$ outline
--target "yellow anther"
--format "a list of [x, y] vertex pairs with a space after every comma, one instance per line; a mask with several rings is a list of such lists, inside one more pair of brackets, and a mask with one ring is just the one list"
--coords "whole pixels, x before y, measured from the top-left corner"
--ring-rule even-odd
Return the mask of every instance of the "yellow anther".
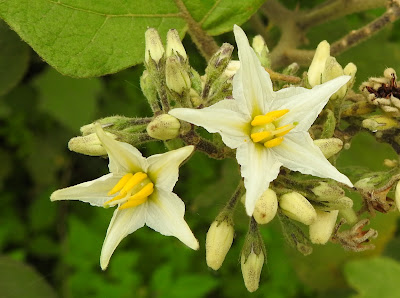
[[135, 186], [147, 178], [147, 174], [146, 174], [142, 172], [138, 172], [134, 174], [125, 185], [120, 192], [120, 194], [124, 194], [124, 195]]
[[152, 183], [148, 183], [138, 192], [134, 195], [128, 198], [128, 201], [119, 207], [119, 209], [124, 209], [137, 206], [145, 202], [149, 196], [153, 193], [154, 189], [154, 184]]
[[271, 136], [271, 132], [267, 131], [261, 131], [263, 132], [252, 133], [250, 136], [254, 143], [255, 142], [259, 142], [264, 139], [270, 136]]
[[295, 129], [295, 125], [293, 124], [289, 124], [285, 125], [276, 129], [274, 133], [275, 136], [281, 137], [285, 135], [290, 132], [294, 127]]
[[279, 137], [275, 138], [264, 143], [264, 145], [265, 147], [270, 148], [280, 145], [283, 141], [284, 138], [282, 137]]
[[129, 174], [124, 175], [118, 182], [108, 193], [108, 195], [112, 195], [116, 193], [121, 190], [133, 175], [132, 173], [127, 173]]
[[108, 205], [112, 202], [119, 200], [125, 197], [127, 195], [125, 194], [120, 194], [118, 195], [113, 198], [109, 200], [104, 203], [103, 202], [103, 206], [107, 206]]
[[287, 109], [282, 109], [284, 110], [280, 110], [272, 111], [264, 115], [255, 116], [251, 123], [252, 126], [255, 126], [267, 124], [272, 122], [289, 112], [289, 110]]

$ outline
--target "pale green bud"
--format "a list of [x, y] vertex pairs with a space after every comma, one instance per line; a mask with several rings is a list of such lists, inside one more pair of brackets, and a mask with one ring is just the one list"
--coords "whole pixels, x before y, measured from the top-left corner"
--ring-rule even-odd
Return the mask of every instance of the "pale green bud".
[[210, 227], [207, 233], [206, 240], [206, 261], [208, 266], [214, 270], [218, 270], [221, 266], [232, 244], [234, 236], [234, 229], [232, 224], [228, 220], [220, 221], [214, 221]]
[[275, 216], [277, 211], [278, 205], [277, 197], [275, 192], [271, 189], [267, 189], [257, 201], [255, 207], [253, 214], [254, 219], [256, 220], [258, 224], [265, 224], [271, 221]]
[[152, 28], [150, 28], [146, 30], [145, 35], [145, 59], [146, 63], [150, 63], [150, 58], [156, 62], [158, 65], [158, 63], [163, 56], [164, 54], [164, 48], [162, 42], [158, 33], [156, 29]]
[[185, 60], [187, 59], [187, 55], [179, 36], [178, 31], [175, 29], [170, 29], [167, 34], [166, 55], [167, 57], [178, 54]]
[[162, 140], [168, 140], [173, 139], [179, 136], [180, 127], [180, 123], [178, 119], [168, 114], [163, 114], [158, 116], [148, 124], [146, 130], [149, 136], [155, 139]]
[[372, 131], [372, 132], [381, 131], [387, 130], [395, 128], [399, 128], [399, 123], [394, 119], [393, 118], [381, 115], [375, 115], [363, 120], [362, 122], [362, 126]]
[[347, 224], [352, 225], [356, 223], [358, 219], [358, 218], [355, 212], [352, 208], [349, 208], [345, 209], [339, 210], [339, 215], [345, 219]]
[[348, 63], [343, 70], [344, 75], [348, 75], [352, 77], [351, 78], [347, 84], [347, 87], [350, 88], [353, 86], [355, 80], [355, 76], [357, 71], [357, 68], [355, 64], [353, 63]]
[[185, 92], [189, 92], [191, 86], [191, 82], [188, 73], [185, 69], [183, 65], [178, 61], [176, 57], [171, 56], [166, 59], [166, 84], [169, 89], [181, 95]]
[[[102, 156], [107, 155], [107, 152], [103, 146], [96, 133], [92, 133], [84, 136], [73, 137], [68, 143], [68, 146], [69, 150], [79, 153], [91, 156]], [[107, 135], [115, 139], [116, 139], [116, 135], [106, 132]]]
[[315, 244], [326, 244], [330, 238], [334, 229], [338, 214], [339, 210], [328, 211], [328, 212], [316, 210], [317, 217], [314, 223], [309, 226], [309, 233], [311, 242]]
[[265, 67], [270, 67], [271, 62], [270, 59], [269, 54], [269, 50], [262, 36], [260, 35], [258, 35], [253, 38], [252, 46], [261, 63], [262, 66]]
[[242, 252], [241, 259], [241, 268], [244, 281], [246, 287], [249, 292], [253, 292], [257, 290], [259, 286], [259, 282], [262, 269], [264, 262], [264, 255], [262, 250], [258, 255], [254, 251], [250, 251], [252, 252], [246, 258], [246, 254]]
[[312, 191], [320, 200], [324, 200], [328, 201], [337, 199], [342, 197], [345, 195], [345, 191], [337, 185], [325, 182], [319, 182], [319, 185], [318, 185], [312, 189]]
[[339, 210], [351, 208], [353, 207], [353, 202], [350, 198], [346, 197], [342, 197], [337, 199], [328, 201], [314, 201], [314, 205], [315, 209], [325, 211]]
[[314, 56], [308, 71], [307, 75], [310, 86], [313, 87], [322, 83], [321, 78], [322, 80], [322, 73], [324, 72], [326, 60], [330, 57], [330, 47], [329, 43], [325, 40], [321, 42], [320, 42], [317, 48]]
[[208, 63], [208, 65], [205, 71], [207, 76], [207, 79], [212, 82], [213, 82], [223, 73], [225, 69], [228, 65], [230, 61], [233, 50], [233, 46], [227, 43], [224, 43], [219, 49], [210, 59]]
[[[343, 69], [341, 65], [337, 62], [335, 58], [330, 56], [326, 60], [324, 72], [322, 74], [322, 82], [326, 82], [343, 75]], [[347, 91], [347, 84], [344, 84], [338, 91], [334, 93], [331, 97], [332, 100], [341, 99], [344, 97]]]
[[395, 203], [399, 211], [400, 211], [400, 181], [398, 181], [396, 185], [395, 192]]
[[279, 206], [284, 214], [289, 217], [306, 225], [309, 225], [315, 221], [316, 217], [316, 212], [314, 208], [311, 204], [305, 197], [300, 194], [296, 192], [291, 192], [284, 195], [280, 197], [279, 202]]
[[326, 158], [329, 158], [341, 151], [343, 147], [343, 141], [337, 138], [328, 138], [326, 139], [322, 139], [314, 140], [314, 144], [318, 147]]

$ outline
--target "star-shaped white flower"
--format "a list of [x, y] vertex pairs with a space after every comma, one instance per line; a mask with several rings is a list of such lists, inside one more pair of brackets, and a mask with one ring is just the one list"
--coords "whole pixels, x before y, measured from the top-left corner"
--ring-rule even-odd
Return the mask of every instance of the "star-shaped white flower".
[[118, 206], [114, 213], [106, 234], [101, 253], [100, 264], [104, 271], [107, 267], [111, 256], [118, 245], [127, 235], [146, 225], [166, 236], [174, 236], [192, 249], [199, 249], [199, 244], [184, 219], [185, 206], [181, 199], [172, 191], [178, 179], [179, 166], [193, 152], [194, 146], [188, 146], [162, 154], [154, 155], [145, 159], [137, 149], [129, 144], [117, 141], [106, 135], [99, 125], [96, 126], [96, 132], [109, 157], [109, 167], [110, 173], [92, 181], [55, 191], [51, 196], [51, 201], [64, 200], [78, 200], [89, 203], [94, 206], [107, 207]]
[[191, 109], [183, 108], [173, 109], [169, 113], [178, 118], [203, 127], [211, 133], [219, 133], [227, 146], [237, 150], [236, 157], [241, 167], [241, 174], [244, 179], [246, 191], [246, 210], [248, 215], [252, 216], [256, 202], [268, 187], [270, 182], [276, 178], [282, 165], [292, 170], [320, 177], [330, 178], [346, 184], [352, 187], [351, 181], [328, 162], [307, 132], [331, 96], [335, 92], [351, 78], [347, 76], [342, 76], [311, 89], [307, 89], [299, 87], [290, 87], [274, 92], [269, 75], [262, 67], [255, 53], [249, 44], [246, 36], [242, 29], [235, 25], [234, 32], [238, 48], [241, 66], [235, 75], [233, 81], [233, 100], [226, 99], [204, 109]]

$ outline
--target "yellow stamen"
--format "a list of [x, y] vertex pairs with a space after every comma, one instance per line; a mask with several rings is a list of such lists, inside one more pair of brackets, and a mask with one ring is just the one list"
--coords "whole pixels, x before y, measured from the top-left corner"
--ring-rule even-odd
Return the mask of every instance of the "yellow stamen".
[[121, 199], [125, 197], [127, 195], [125, 194], [120, 194], [111, 199], [107, 201], [102, 205], [104, 206], [109, 205], [110, 203]]
[[121, 209], [123, 209], [131, 207], [137, 206], [143, 203], [147, 200], [148, 196], [152, 194], [154, 190], [154, 184], [152, 183], [148, 183], [148, 184], [144, 186], [141, 190], [134, 195], [127, 199], [129, 200], [118, 208]]
[[251, 123], [252, 126], [255, 126], [267, 124], [272, 122], [289, 112], [289, 110], [288, 109], [284, 109], [282, 110], [272, 111], [264, 115], [255, 116]]
[[126, 195], [128, 191], [141, 182], [145, 179], [147, 178], [147, 174], [146, 174], [142, 172], [138, 172], [134, 174], [125, 185], [120, 192], [121, 195]]
[[275, 138], [264, 143], [264, 146], [268, 148], [270, 148], [280, 145], [283, 141], [284, 138], [282, 137], [277, 137], [279, 138]]
[[263, 131], [261, 132], [253, 133], [250, 135], [252, 140], [254, 141], [252, 142], [259, 142], [264, 139], [270, 136], [271, 136], [271, 132], [267, 131]]
[[295, 129], [295, 125], [293, 124], [289, 124], [285, 125], [276, 129], [274, 135], [280, 137], [284, 136], [285, 135], [290, 132], [294, 127]]
[[121, 190], [125, 185], [128, 181], [133, 175], [132, 173], [127, 173], [129, 174], [124, 175], [119, 181], [108, 193], [109, 196], [114, 194]]

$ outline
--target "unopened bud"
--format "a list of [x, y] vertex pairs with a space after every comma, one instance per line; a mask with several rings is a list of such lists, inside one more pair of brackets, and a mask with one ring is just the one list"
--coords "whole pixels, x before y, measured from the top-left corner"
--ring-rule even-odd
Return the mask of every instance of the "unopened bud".
[[270, 67], [271, 62], [270, 61], [269, 54], [269, 50], [265, 42], [265, 41], [261, 35], [258, 35], [253, 38], [252, 46], [261, 63], [262, 66], [265, 67]]
[[313, 193], [322, 200], [324, 200], [328, 201], [337, 199], [342, 197], [345, 195], [345, 191], [337, 185], [335, 184], [324, 182], [319, 182], [319, 185], [315, 186], [312, 190]]
[[277, 211], [278, 203], [276, 194], [273, 190], [269, 189], [267, 189], [257, 201], [255, 207], [253, 215], [254, 219], [256, 220], [258, 224], [265, 224], [271, 221], [275, 216]]
[[224, 43], [219, 49], [211, 58], [208, 63], [208, 65], [205, 71], [206, 72], [207, 78], [209, 81], [213, 82], [223, 73], [225, 69], [228, 65], [230, 61], [233, 50], [233, 46], [227, 43]]
[[188, 73], [184, 68], [182, 64], [178, 61], [176, 57], [171, 56], [166, 59], [166, 84], [169, 89], [181, 95], [186, 91], [189, 92], [191, 85], [190, 79]]
[[187, 55], [179, 36], [178, 31], [175, 29], [170, 29], [167, 34], [166, 55], [168, 57], [174, 55], [178, 55], [182, 57], [184, 61], [185, 60], [187, 59]]
[[238, 60], [231, 60], [228, 65], [224, 71], [224, 75], [229, 78], [234, 76], [239, 69], [240, 67], [240, 61]]
[[314, 223], [309, 226], [309, 233], [311, 242], [315, 244], [326, 244], [330, 238], [334, 229], [338, 214], [339, 210], [327, 211], [329, 212], [321, 211], [317, 211], [317, 217]]
[[357, 68], [355, 64], [353, 63], [348, 63], [343, 70], [344, 75], [348, 75], [352, 77], [351, 78], [347, 84], [347, 87], [350, 88], [353, 86], [355, 80], [355, 76], [357, 71]]
[[212, 223], [207, 233], [206, 240], [206, 261], [208, 266], [214, 270], [218, 270], [221, 266], [232, 244], [234, 235], [234, 229], [232, 223], [226, 220], [219, 222], [217, 220]]
[[395, 192], [395, 203], [399, 211], [400, 211], [400, 181], [398, 181], [396, 185]]
[[305, 197], [300, 194], [296, 192], [293, 192], [282, 195], [279, 200], [279, 205], [285, 215], [289, 217], [306, 225], [309, 225], [315, 221], [316, 217], [316, 212], [314, 208], [311, 204]]
[[246, 254], [242, 252], [241, 259], [241, 268], [244, 281], [246, 287], [249, 292], [253, 292], [257, 290], [259, 286], [259, 282], [262, 269], [264, 262], [264, 255], [262, 251], [257, 255], [254, 251], [250, 251], [252, 252], [246, 258]]
[[[322, 82], [326, 82], [343, 75], [343, 69], [341, 65], [337, 62], [335, 58], [331, 56], [327, 58], [324, 71], [322, 75]], [[332, 100], [341, 99], [344, 97], [347, 91], [347, 84], [344, 84], [338, 91], [334, 93], [331, 97]]]
[[[107, 155], [107, 152], [103, 146], [96, 133], [91, 133], [91, 134], [83, 136], [74, 137], [68, 142], [68, 146], [69, 150], [79, 153], [91, 156], [102, 156]], [[116, 139], [116, 136], [110, 133], [105, 132], [107, 135], [115, 139]]]
[[339, 210], [351, 208], [353, 207], [353, 200], [347, 197], [342, 197], [337, 199], [329, 201], [322, 201], [314, 202], [314, 205], [315, 209], [325, 211]]
[[153, 28], [149, 28], [145, 33], [145, 59], [146, 63], [150, 63], [150, 58], [156, 62], [158, 65], [158, 63], [164, 54], [164, 48], [161, 41], [160, 37], [156, 29]]
[[308, 78], [308, 81], [311, 87], [313, 87], [322, 83], [321, 78], [322, 80], [322, 73], [324, 72], [326, 60], [330, 55], [330, 47], [329, 43], [325, 40], [321, 42], [320, 42], [317, 48], [310, 66], [307, 74]]
[[146, 130], [150, 137], [160, 140], [168, 140], [176, 138], [179, 134], [180, 127], [180, 123], [178, 119], [168, 114], [163, 114], [158, 116], [149, 123]]
[[322, 139], [314, 140], [314, 144], [318, 147], [326, 158], [329, 158], [341, 151], [343, 147], [343, 141], [337, 138], [328, 138], [326, 139]]
[[386, 116], [380, 115], [375, 115], [363, 120], [362, 122], [362, 126], [372, 131], [372, 132], [381, 131], [387, 130], [399, 127], [399, 123], [394, 119]]

